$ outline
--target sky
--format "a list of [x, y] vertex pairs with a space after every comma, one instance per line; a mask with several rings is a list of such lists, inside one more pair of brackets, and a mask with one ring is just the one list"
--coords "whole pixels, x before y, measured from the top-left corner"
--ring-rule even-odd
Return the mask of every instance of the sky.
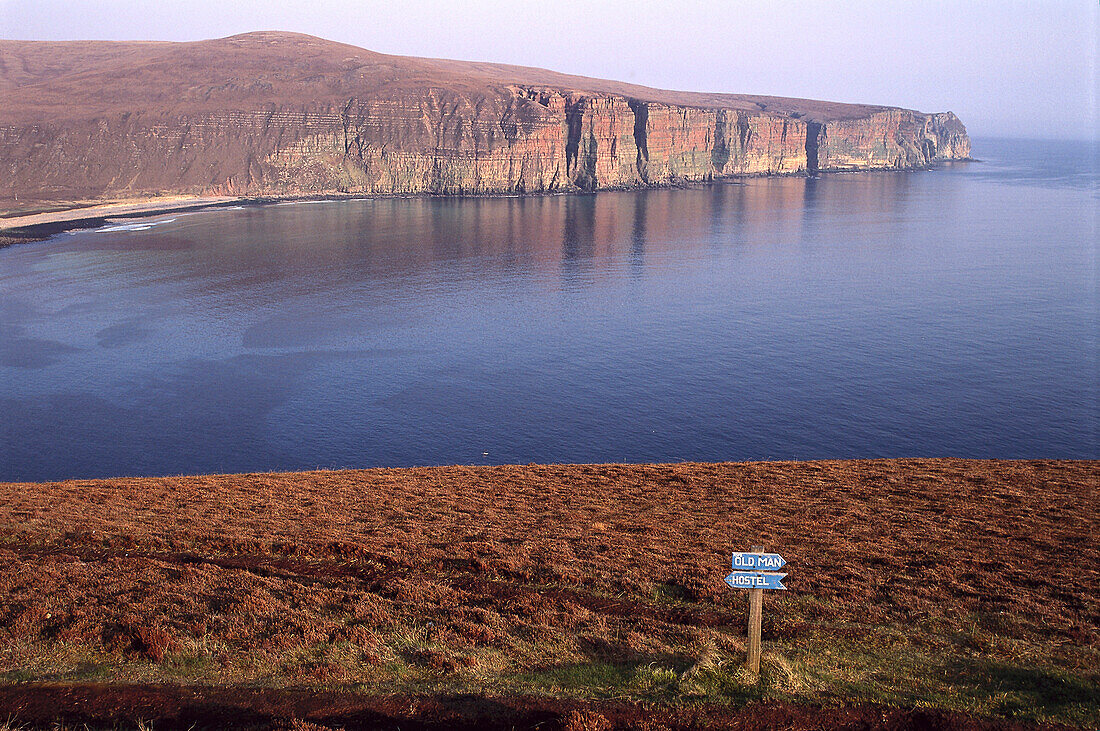
[[256, 30], [300, 31], [386, 53], [503, 62], [672, 89], [778, 95], [901, 106], [928, 112], [955, 111], [975, 136], [1096, 139], [1100, 134], [1097, 117], [1097, 59], [1100, 54], [1100, 4], [1095, 0], [844, 0], [710, 0], [667, 2], [656, 0], [486, 0], [479, 2], [433, 0], [312, 0], [308, 2], [271, 0], [0, 0], [0, 39], [200, 40]]

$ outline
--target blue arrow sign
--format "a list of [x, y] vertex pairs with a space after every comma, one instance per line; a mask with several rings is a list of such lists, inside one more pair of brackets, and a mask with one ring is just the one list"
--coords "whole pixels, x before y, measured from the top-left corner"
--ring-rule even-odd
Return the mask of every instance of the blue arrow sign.
[[778, 570], [787, 564], [781, 555], [769, 553], [765, 554], [737, 552], [732, 554], [732, 567], [735, 571], [754, 570]]
[[781, 582], [787, 573], [762, 573], [750, 571], [734, 571], [725, 578], [725, 582], [731, 587], [737, 589], [771, 589], [784, 590], [788, 589]]

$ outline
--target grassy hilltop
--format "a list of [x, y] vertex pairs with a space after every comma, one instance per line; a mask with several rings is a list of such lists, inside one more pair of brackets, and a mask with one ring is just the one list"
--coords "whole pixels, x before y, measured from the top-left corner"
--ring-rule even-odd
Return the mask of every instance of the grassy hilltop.
[[[1100, 727], [1100, 544], [1096, 541], [1100, 463], [1063, 461], [880, 460], [789, 463], [460, 467], [0, 484], [0, 718], [43, 725], [56, 718], [103, 724], [161, 718], [160, 726], [302, 718], [324, 725], [527, 725], [551, 721], [575, 728], [706, 725], [743, 728], [856, 724], [865, 727], [995, 728], [1040, 722]], [[730, 553], [760, 543], [788, 558], [788, 592], [768, 592], [764, 614], [765, 657], [759, 679], [742, 670], [748, 595], [724, 586]]]

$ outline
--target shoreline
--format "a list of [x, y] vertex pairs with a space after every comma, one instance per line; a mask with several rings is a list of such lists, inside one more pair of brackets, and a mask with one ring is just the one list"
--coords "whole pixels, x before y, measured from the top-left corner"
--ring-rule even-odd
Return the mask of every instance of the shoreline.
[[405, 466], [378, 466], [261, 470], [246, 472], [177, 473], [161, 475], [117, 475], [102, 477], [73, 477], [39, 480], [9, 480], [0, 475], [0, 489], [15, 486], [73, 485], [104, 486], [110, 483], [145, 483], [162, 485], [177, 482], [200, 482], [245, 483], [253, 481], [359, 478], [380, 475], [407, 476], [411, 479], [434, 473], [457, 473], [487, 476], [531, 469], [565, 473], [626, 472], [652, 470], [676, 470], [771, 469], [812, 473], [826, 468], [906, 470], [931, 466], [956, 467], [969, 466], [977, 468], [1019, 467], [1031, 465], [1068, 466], [1093, 470], [1100, 479], [1100, 458], [1073, 458], [1051, 457], [1028, 458], [910, 457], [871, 457], [873, 458], [773, 459], [723, 461], [577, 462], [517, 463], [493, 464], [472, 463], [432, 464]]
[[67, 208], [15, 216], [0, 217], [0, 248], [20, 243], [34, 243], [66, 231], [99, 227], [116, 218], [145, 218], [157, 215], [238, 205], [243, 199], [233, 197], [215, 196], [203, 197], [180, 196], [169, 199], [153, 197], [108, 202], [80, 201]]
[[816, 179], [826, 175], [842, 175], [872, 173], [901, 173], [933, 171], [945, 164], [960, 162], [981, 162], [974, 158], [940, 161], [935, 165], [905, 168], [884, 168], [842, 169], [813, 172], [737, 175], [702, 181], [686, 181], [625, 187], [610, 187], [587, 190], [505, 192], [445, 194], [435, 193], [345, 193], [333, 192], [313, 194], [241, 196], [194, 196], [150, 197], [112, 201], [74, 201], [69, 207], [21, 215], [6, 215], [0, 211], [0, 250], [12, 245], [43, 241], [55, 235], [69, 231], [100, 227], [115, 219], [138, 219], [174, 213], [239, 206], [260, 206], [280, 203], [358, 200], [440, 198], [456, 199], [521, 198], [540, 196], [589, 195], [600, 193], [701, 188], [715, 185], [738, 185], [753, 179], [798, 177]]

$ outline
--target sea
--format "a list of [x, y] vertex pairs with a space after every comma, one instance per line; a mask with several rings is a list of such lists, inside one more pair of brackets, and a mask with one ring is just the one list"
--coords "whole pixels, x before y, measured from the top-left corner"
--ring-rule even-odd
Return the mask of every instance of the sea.
[[0, 250], [0, 481], [455, 464], [647, 462], [922, 457], [1013, 458], [1100, 458], [1100, 303], [1098, 299], [1098, 150], [1095, 142], [976, 139], [973, 162], [948, 163], [931, 170], [749, 179], [676, 189], [492, 198], [379, 198], [237, 206], [119, 221]]

